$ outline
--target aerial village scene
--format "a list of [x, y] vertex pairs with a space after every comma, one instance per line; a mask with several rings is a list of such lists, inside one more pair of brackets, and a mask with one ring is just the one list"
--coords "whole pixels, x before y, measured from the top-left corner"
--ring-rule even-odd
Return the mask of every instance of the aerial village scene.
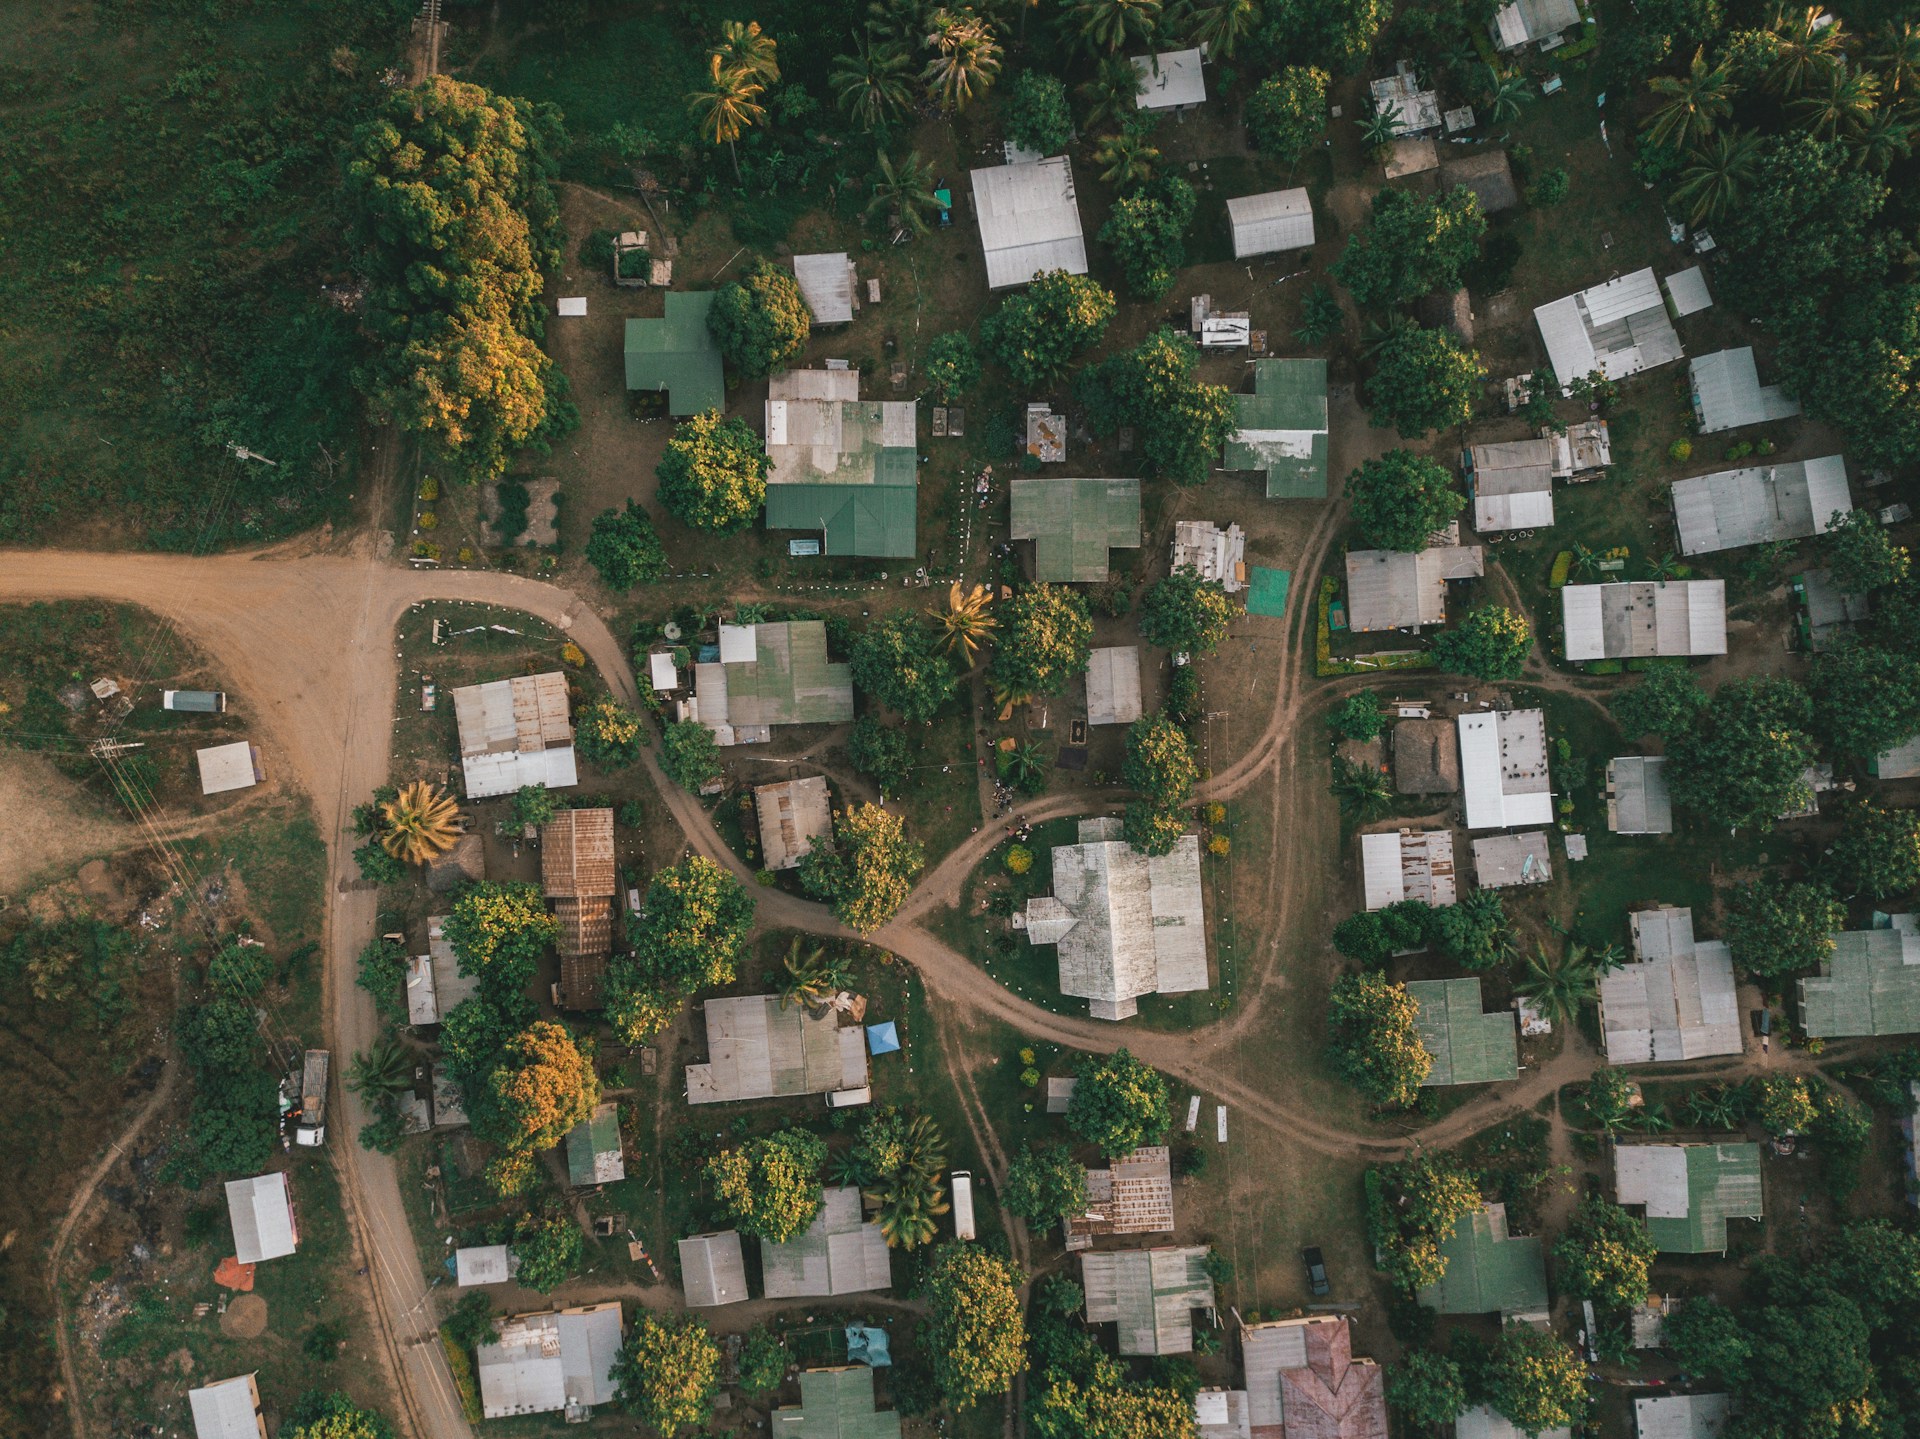
[[1920, 1439], [1920, 228], [1920, 8], [1901, 0], [0, 0], [0, 287], [0, 1083], [0, 1435], [60, 1439], [503, 1439], [567, 1433], [748, 1439]]

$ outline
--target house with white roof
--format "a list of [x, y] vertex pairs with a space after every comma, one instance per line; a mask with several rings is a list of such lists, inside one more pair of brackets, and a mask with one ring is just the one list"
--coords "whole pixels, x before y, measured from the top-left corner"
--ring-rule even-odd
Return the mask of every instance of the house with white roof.
[[1423, 88], [1409, 63], [1402, 61], [1393, 75], [1371, 81], [1369, 87], [1374, 113], [1379, 114], [1391, 109], [1398, 114], [1391, 129], [1395, 139], [1440, 130], [1442, 118], [1437, 92]]
[[1677, 481], [1671, 491], [1680, 548], [1683, 554], [1693, 555], [1783, 540], [1806, 538], [1829, 532], [1836, 517], [1853, 509], [1845, 463], [1839, 454], [1804, 461], [1744, 467]]
[[917, 401], [861, 399], [858, 369], [790, 369], [770, 379], [765, 410], [765, 441], [769, 464], [764, 521], [768, 530], [797, 530], [820, 535], [824, 554], [903, 558], [916, 553], [917, 480]]
[[475, 1366], [484, 1418], [488, 1419], [562, 1411], [570, 1422], [584, 1422], [594, 1407], [611, 1402], [615, 1396], [614, 1369], [621, 1345], [623, 1322], [620, 1302], [610, 1302], [511, 1317], [498, 1324], [495, 1341], [476, 1347]]
[[226, 1182], [225, 1192], [235, 1245], [235, 1258], [242, 1264], [253, 1264], [293, 1254], [297, 1247], [297, 1227], [284, 1171]]
[[1653, 269], [1646, 268], [1538, 307], [1534, 313], [1554, 371], [1563, 387], [1596, 371], [1616, 380], [1681, 359], [1684, 353]]
[[678, 1244], [686, 1301], [689, 1308], [717, 1307], [748, 1300], [749, 1296], [741, 1237], [737, 1231], [727, 1230], [682, 1238]]
[[821, 1208], [806, 1230], [785, 1243], [761, 1242], [764, 1293], [767, 1300], [809, 1297], [827, 1297], [889, 1289], [891, 1283], [890, 1250], [877, 1222], [865, 1219], [860, 1190], [850, 1186], [828, 1186], [823, 1192]]
[[1202, 520], [1184, 520], [1175, 522], [1170, 568], [1175, 571], [1190, 566], [1202, 581], [1218, 582], [1229, 595], [1246, 588], [1245, 534], [1237, 524], [1232, 523], [1224, 530], [1211, 522]]
[[1417, 629], [1446, 622], [1446, 582], [1476, 577], [1484, 574], [1484, 553], [1481, 546], [1433, 546], [1411, 553], [1388, 550], [1350, 550], [1345, 558], [1348, 629], [1355, 634], [1398, 629]]
[[1454, 1425], [1454, 1439], [1572, 1439], [1572, 1430], [1566, 1426], [1542, 1430], [1538, 1436], [1528, 1436], [1511, 1421], [1486, 1404], [1465, 1409], [1457, 1418]]
[[1093, 725], [1131, 724], [1143, 715], [1140, 650], [1138, 646], [1099, 647], [1090, 652], [1086, 681], [1088, 701], [1088, 724]]
[[1727, 650], [1725, 581], [1711, 580], [1626, 582], [1568, 585], [1561, 588], [1566, 659], [1570, 661], [1726, 654]]
[[1670, 793], [1665, 776], [1666, 758], [1658, 756], [1622, 756], [1609, 761], [1606, 772], [1606, 791], [1608, 807], [1608, 827], [1613, 832], [1625, 835], [1665, 834], [1673, 832], [1674, 825]]
[[1555, 523], [1552, 488], [1555, 453], [1552, 439], [1539, 438], [1471, 446], [1466, 455], [1466, 480], [1474, 514], [1474, 527], [1480, 534], [1545, 527]]
[[1505, 54], [1537, 43], [1543, 51], [1557, 48], [1565, 31], [1582, 23], [1576, 0], [1511, 0], [1499, 8], [1489, 28], [1497, 48]]
[[1611, 970], [1601, 978], [1599, 994], [1600, 1023], [1608, 1061], [1615, 1064], [1671, 1062], [1742, 1053], [1743, 1043], [1730, 950], [1723, 941], [1695, 940], [1691, 908], [1664, 906], [1629, 914], [1634, 962]]
[[1549, 883], [1552, 877], [1550, 845], [1546, 831], [1535, 830], [1482, 837], [1471, 842], [1476, 882], [1482, 889], [1495, 889]]
[[849, 323], [854, 317], [855, 266], [846, 252], [795, 255], [793, 261], [797, 285], [811, 312], [813, 327]]
[[1203, 104], [1207, 97], [1203, 71], [1204, 52], [1197, 47], [1130, 58], [1139, 80], [1134, 105], [1141, 110], [1187, 110]]
[[457, 688], [452, 692], [467, 797], [476, 799], [513, 793], [528, 785], [544, 785], [549, 789], [572, 787], [578, 782], [566, 676], [556, 671]]
[[248, 1373], [188, 1391], [188, 1397], [196, 1439], [267, 1439], [267, 1429], [255, 1376]]
[[1437, 907], [1454, 904], [1457, 898], [1453, 838], [1451, 830], [1401, 830], [1360, 836], [1365, 908], [1370, 912], [1409, 899]]
[[257, 747], [246, 741], [235, 742], [199, 749], [195, 754], [204, 796], [253, 787], [265, 779]]
[[1317, 240], [1309, 191], [1302, 187], [1227, 199], [1227, 208], [1235, 258], [1240, 259], [1312, 248]]
[[1792, 417], [1801, 414], [1801, 404], [1787, 396], [1779, 386], [1762, 386], [1759, 381], [1754, 350], [1749, 346], [1699, 355], [1690, 361], [1691, 400], [1700, 433], [1713, 433]]
[[1634, 1414], [1637, 1439], [1718, 1439], [1725, 1428], [1731, 1413], [1732, 1403], [1730, 1394], [1671, 1395], [1634, 1400]]
[[1534, 709], [1499, 712], [1487, 711], [1463, 714], [1457, 718], [1466, 824], [1469, 830], [1552, 824], [1554, 819], [1543, 710]]
[[1139, 995], [1198, 991], [1209, 988], [1206, 929], [1197, 835], [1182, 835], [1168, 855], [1147, 857], [1124, 841], [1119, 818], [1081, 820], [1076, 844], [1056, 846], [1052, 852], [1053, 894], [1030, 899], [1019, 921], [1032, 945], [1057, 944], [1061, 990], [1066, 996], [1088, 999], [1091, 1017], [1118, 1021], [1136, 1014]]
[[456, 1284], [461, 1288], [506, 1283], [517, 1267], [506, 1244], [468, 1246], [457, 1248], [454, 1255]]
[[1003, 289], [1025, 284], [1038, 275], [1058, 270], [1073, 274], [1087, 274], [1088, 264], [1070, 162], [1065, 156], [972, 170], [971, 181], [990, 289]]

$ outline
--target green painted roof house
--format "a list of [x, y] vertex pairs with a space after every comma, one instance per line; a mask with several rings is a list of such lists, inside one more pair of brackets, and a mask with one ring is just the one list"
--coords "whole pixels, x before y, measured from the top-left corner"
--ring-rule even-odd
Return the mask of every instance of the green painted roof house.
[[773, 1434], [779, 1439], [900, 1439], [900, 1417], [896, 1412], [876, 1410], [873, 1371], [862, 1363], [837, 1368], [805, 1370], [800, 1374], [801, 1404], [776, 1409], [771, 1416]]
[[1011, 537], [1035, 542], [1034, 577], [1041, 582], [1104, 582], [1109, 574], [1109, 549], [1141, 547], [1141, 488], [1139, 479], [1090, 479], [1023, 477], [1011, 481]]
[[671, 416], [688, 416], [726, 407], [721, 353], [708, 328], [707, 317], [715, 292], [675, 292], [665, 294], [665, 317], [626, 320], [624, 344], [626, 389], [666, 391]]
[[766, 528], [810, 531], [822, 535], [825, 554], [906, 558], [917, 553], [917, 402], [860, 400], [858, 370], [794, 370], [772, 377], [766, 409], [766, 444], [770, 462], [765, 518]]
[[1725, 1254], [1728, 1218], [1762, 1219], [1761, 1147], [1753, 1143], [1720, 1144], [1638, 1144], [1618, 1146], [1615, 1156], [1617, 1201], [1624, 1206], [1645, 1205], [1647, 1227], [1659, 1251], [1668, 1253]]
[[1920, 1033], [1920, 931], [1903, 928], [1882, 928], [1833, 933], [1834, 948], [1822, 965], [1822, 974], [1799, 980], [1801, 1019], [1809, 1037], [1839, 1037]]
[[1255, 393], [1232, 396], [1240, 428], [1224, 447], [1224, 469], [1266, 471], [1268, 498], [1323, 499], [1328, 496], [1328, 364], [1323, 358], [1255, 360]]
[[1483, 1012], [1481, 985], [1477, 977], [1446, 980], [1411, 981], [1405, 987], [1419, 1007], [1417, 1023], [1423, 1047], [1433, 1056], [1434, 1064], [1422, 1087], [1491, 1082], [1518, 1078], [1516, 1021], [1512, 1011]]
[[1442, 1314], [1468, 1315], [1498, 1312], [1506, 1319], [1547, 1316], [1548, 1300], [1543, 1247], [1540, 1238], [1510, 1236], [1504, 1204], [1490, 1204], [1460, 1220], [1453, 1234], [1438, 1247], [1447, 1269], [1440, 1280], [1419, 1290], [1418, 1301]]

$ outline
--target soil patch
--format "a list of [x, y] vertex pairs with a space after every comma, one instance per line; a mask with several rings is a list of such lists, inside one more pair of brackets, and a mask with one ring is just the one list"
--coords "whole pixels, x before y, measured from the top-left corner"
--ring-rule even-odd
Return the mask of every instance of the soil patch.
[[259, 1337], [267, 1329], [269, 1313], [267, 1301], [258, 1294], [244, 1293], [234, 1297], [219, 1321], [222, 1334], [234, 1339], [250, 1339]]

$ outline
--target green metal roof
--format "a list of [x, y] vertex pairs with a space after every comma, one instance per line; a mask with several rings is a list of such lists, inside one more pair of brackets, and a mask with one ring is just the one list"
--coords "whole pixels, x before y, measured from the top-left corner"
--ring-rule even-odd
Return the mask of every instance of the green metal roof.
[[1409, 982], [1405, 988], [1420, 1008], [1417, 1023], [1423, 1045], [1435, 1059], [1425, 1087], [1517, 1079], [1517, 1037], [1512, 1011], [1483, 1012], [1481, 985], [1477, 977]]
[[917, 477], [913, 471], [913, 455], [906, 451], [907, 483], [801, 484], [768, 485], [764, 521], [769, 530], [787, 529], [825, 532], [824, 552], [829, 556], [912, 557], [917, 553]]
[[894, 1411], [879, 1411], [875, 1407], [873, 1370], [862, 1364], [842, 1368], [807, 1370], [800, 1373], [801, 1405], [773, 1411], [773, 1433], [781, 1439], [900, 1439], [900, 1416]]
[[1138, 548], [1141, 543], [1141, 492], [1139, 479], [1086, 479], [1014, 478], [1011, 484], [1012, 539], [1035, 541], [1035, 578], [1041, 582], [1102, 582], [1108, 577], [1110, 548]]
[[1801, 979], [1799, 989], [1803, 1025], [1811, 1037], [1833, 1037], [1920, 1033], [1920, 935], [1892, 928], [1839, 932], [1832, 936], [1835, 946], [1820, 976]]
[[1453, 1235], [1438, 1247], [1447, 1269], [1440, 1281], [1419, 1290], [1419, 1301], [1443, 1314], [1480, 1314], [1498, 1312], [1505, 1316], [1544, 1314], [1549, 1307], [1542, 1241], [1536, 1237], [1513, 1237], [1507, 1233], [1504, 1206], [1488, 1206], [1461, 1220]]
[[1268, 359], [1255, 361], [1255, 393], [1233, 395], [1239, 429], [1225, 446], [1223, 462], [1227, 470], [1265, 470], [1268, 498], [1325, 499], [1328, 494], [1328, 367], [1325, 359]]
[[665, 317], [660, 319], [628, 319], [624, 330], [625, 388], [632, 390], [667, 390], [669, 410], [674, 417], [725, 409], [725, 395], [721, 353], [708, 328], [707, 317], [715, 292], [669, 292], [665, 297]]
[[1730, 1217], [1762, 1219], [1761, 1150], [1755, 1143], [1684, 1145], [1689, 1213], [1684, 1218], [1647, 1216], [1648, 1229], [1659, 1251], [1673, 1253], [1724, 1253], [1727, 1247], [1727, 1221]]
[[621, 1145], [616, 1108], [608, 1103], [599, 1107], [589, 1119], [577, 1125], [568, 1132], [565, 1143], [566, 1157], [570, 1183], [575, 1186], [589, 1186], [602, 1181], [596, 1162], [597, 1155], [621, 1155]]
[[756, 661], [725, 666], [729, 710], [735, 725], [770, 725], [848, 722], [854, 717], [850, 665], [828, 662], [825, 622], [815, 620], [758, 625], [755, 632], [758, 655]]

